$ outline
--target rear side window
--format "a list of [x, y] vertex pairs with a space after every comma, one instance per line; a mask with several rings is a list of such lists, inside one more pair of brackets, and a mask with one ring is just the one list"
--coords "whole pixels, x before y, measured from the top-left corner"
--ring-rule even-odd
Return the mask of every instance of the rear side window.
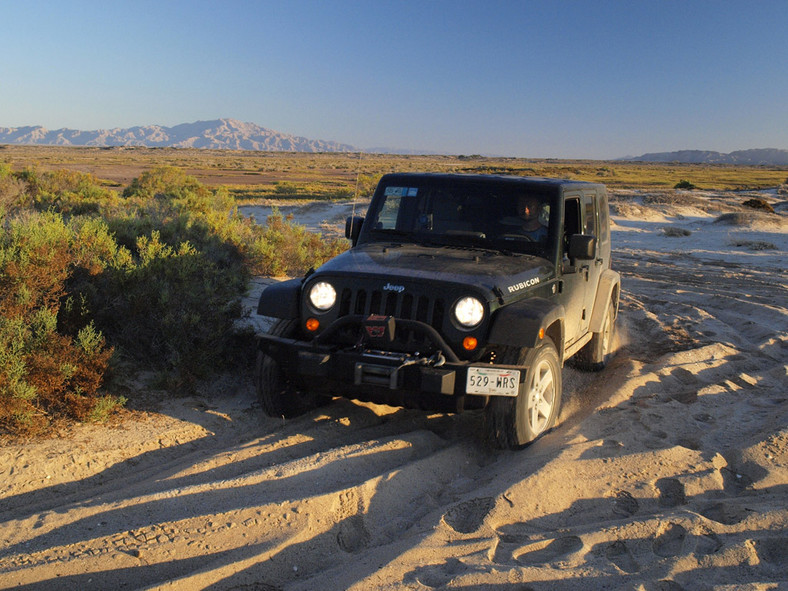
[[596, 236], [596, 213], [593, 199], [588, 200], [585, 204], [584, 223], [583, 234]]

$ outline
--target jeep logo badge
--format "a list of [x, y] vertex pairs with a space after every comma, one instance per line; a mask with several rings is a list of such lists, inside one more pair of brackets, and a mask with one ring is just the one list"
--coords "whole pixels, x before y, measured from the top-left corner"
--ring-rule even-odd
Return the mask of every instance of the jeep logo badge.
[[392, 285], [391, 283], [387, 283], [382, 289], [385, 291], [394, 291], [398, 293], [402, 293], [405, 289], [405, 287], [401, 285]]

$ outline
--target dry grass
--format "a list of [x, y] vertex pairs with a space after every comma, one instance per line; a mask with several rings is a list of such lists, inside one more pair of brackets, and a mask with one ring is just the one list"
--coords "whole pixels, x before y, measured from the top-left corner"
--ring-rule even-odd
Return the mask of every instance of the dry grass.
[[389, 172], [415, 171], [499, 174], [552, 177], [601, 182], [613, 188], [671, 189], [684, 178], [700, 189], [739, 190], [779, 186], [786, 181], [787, 168], [771, 167], [618, 162], [509, 158], [488, 158], [473, 156], [422, 156], [343, 153], [294, 153], [229, 151], [167, 148], [116, 148], [0, 145], [0, 162], [6, 162], [16, 170], [32, 165], [41, 170], [69, 169], [93, 174], [109, 187], [122, 188], [147, 170], [164, 165], [177, 166], [209, 187], [225, 186], [237, 199], [254, 200], [276, 195], [278, 186], [295, 187], [295, 196], [313, 196], [319, 198], [336, 198], [355, 193], [358, 179], [362, 196], [370, 192], [380, 175]]

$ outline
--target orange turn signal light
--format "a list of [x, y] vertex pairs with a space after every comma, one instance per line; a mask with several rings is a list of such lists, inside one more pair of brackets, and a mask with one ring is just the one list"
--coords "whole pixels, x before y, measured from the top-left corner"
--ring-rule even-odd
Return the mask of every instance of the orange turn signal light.
[[470, 351], [475, 350], [478, 345], [478, 341], [475, 337], [469, 336], [463, 339], [462, 345], [464, 349]]
[[307, 330], [311, 332], [315, 331], [319, 328], [320, 324], [319, 320], [315, 318], [308, 318], [305, 325]]
[[545, 334], [544, 328], [540, 328], [539, 331], [538, 336], [541, 341], [544, 338]]

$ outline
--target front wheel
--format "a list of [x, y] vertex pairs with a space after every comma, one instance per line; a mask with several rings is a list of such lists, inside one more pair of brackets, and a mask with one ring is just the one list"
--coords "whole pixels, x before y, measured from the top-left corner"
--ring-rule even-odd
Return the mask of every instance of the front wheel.
[[493, 397], [486, 408], [487, 433], [495, 446], [505, 449], [517, 449], [531, 442], [554, 426], [560, 411], [562, 392], [562, 378], [559, 359], [555, 346], [550, 338], [545, 338], [536, 348], [519, 351], [517, 365], [527, 366], [526, 375], [519, 394], [515, 397]]
[[[279, 363], [261, 351], [258, 353], [255, 370], [255, 383], [259, 400], [265, 413], [271, 417], [278, 417], [291, 418], [305, 413], [328, 402], [330, 399], [308, 392], [296, 387], [282, 370]], [[278, 336], [292, 338], [297, 334], [297, 320], [278, 320], [271, 329], [269, 333]]]

